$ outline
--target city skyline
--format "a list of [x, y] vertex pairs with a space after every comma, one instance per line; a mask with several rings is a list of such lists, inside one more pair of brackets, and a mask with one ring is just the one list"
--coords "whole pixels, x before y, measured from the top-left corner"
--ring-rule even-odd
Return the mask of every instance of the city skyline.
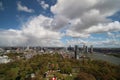
[[66, 1], [68, 0], [11, 0], [13, 1], [7, 0], [0, 0], [0, 46], [45, 46], [50, 47], [48, 46], [54, 47], [54, 46], [58, 47], [62, 47], [72, 45], [83, 45], [85, 44], [89, 46], [92, 45], [95, 47], [120, 47], [120, 4], [119, 6], [120, 0], [72, 0]]

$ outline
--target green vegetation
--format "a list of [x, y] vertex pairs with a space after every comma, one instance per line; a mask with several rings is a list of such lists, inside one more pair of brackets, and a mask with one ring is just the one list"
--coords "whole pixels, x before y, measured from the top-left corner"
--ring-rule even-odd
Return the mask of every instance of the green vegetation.
[[16, 60], [18, 56], [21, 57], [23, 56], [23, 53], [8, 53], [10, 54], [5, 54], [11, 59], [12, 59]]
[[[47, 80], [48, 78], [50, 79], [55, 74], [56, 77], [61, 80], [120, 80], [120, 76], [119, 78], [120, 72], [120, 64], [119, 66], [111, 64], [107, 62], [95, 60], [85, 60], [85, 62], [73, 59], [64, 58], [64, 60], [60, 55], [56, 53], [57, 54], [50, 55], [52, 54], [47, 54], [37, 55], [33, 57], [32, 58], [27, 60], [23, 59], [17, 60], [16, 61], [5, 64], [0, 64], [0, 80]], [[33, 72], [35, 75], [35, 77], [31, 79], [30, 75], [32, 74]], [[47, 77], [44, 76], [45, 72], [49, 72], [48, 73]], [[11, 55], [10, 53], [9, 55]]]
[[120, 53], [112, 53], [110, 54], [107, 55], [114, 56], [120, 58]]

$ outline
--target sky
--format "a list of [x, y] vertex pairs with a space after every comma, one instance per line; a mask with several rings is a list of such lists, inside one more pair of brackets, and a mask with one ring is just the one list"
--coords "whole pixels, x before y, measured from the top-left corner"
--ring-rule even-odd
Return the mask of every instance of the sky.
[[85, 45], [89, 46], [92, 45], [95, 47], [119, 47], [120, 49], [120, 4], [119, 6], [120, 0], [0, 0], [0, 46], [31, 46], [52, 47], [66, 47], [70, 45], [72, 46], [76, 45], [83, 46], [81, 45]]

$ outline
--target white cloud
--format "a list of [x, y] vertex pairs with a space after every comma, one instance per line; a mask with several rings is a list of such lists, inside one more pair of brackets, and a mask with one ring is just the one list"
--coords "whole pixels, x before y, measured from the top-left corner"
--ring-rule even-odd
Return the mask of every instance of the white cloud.
[[75, 32], [68, 30], [66, 32], [66, 36], [70, 36], [74, 38], [87, 38], [91, 35], [85, 33], [81, 33]]
[[58, 15], [60, 16], [55, 15], [57, 16], [54, 16], [52, 23], [52, 30], [56, 30], [57, 31], [64, 28], [64, 27], [68, 27], [67, 26], [65, 26], [69, 24], [69, 20], [65, 17]]
[[[113, 0], [115, 1], [111, 0], [68, 0], [70, 1], [62, 0], [58, 0], [58, 1], [55, 5], [51, 7], [51, 10], [55, 15], [60, 16], [65, 17], [68, 22], [65, 23], [69, 23], [72, 25], [68, 28], [68, 31], [70, 31], [74, 33], [85, 34], [89, 34], [94, 33], [110, 31], [115, 31], [116, 29], [119, 30], [119, 22], [111, 22], [113, 21], [107, 18], [107, 17], [112, 15], [116, 12], [120, 10], [119, 7], [120, 7], [119, 2], [120, 4], [120, 0]], [[75, 38], [78, 34], [74, 34]], [[58, 22], [61, 23], [61, 21]], [[71, 35], [72, 37], [74, 36], [72, 35]], [[67, 25], [69, 24], [65, 24]], [[62, 26], [61, 28], [63, 28]], [[104, 25], [105, 24], [107, 25]], [[113, 26], [115, 27], [112, 27]]]
[[34, 10], [32, 9], [30, 9], [26, 6], [21, 5], [21, 2], [19, 2], [18, 1], [17, 6], [18, 11], [22, 11], [30, 13], [34, 12]]
[[[115, 31], [120, 31], [120, 22], [118, 21], [114, 21], [114, 22], [110, 19], [107, 18], [107, 17], [112, 15], [116, 12], [120, 10], [119, 7], [120, 0], [68, 0], [70, 1], [64, 0], [58, 0], [56, 4], [55, 5], [51, 7], [51, 11], [55, 14], [53, 18], [46, 17], [42, 15], [36, 16], [32, 18], [22, 25], [20, 30], [13, 30], [15, 29], [8, 30], [4, 30], [0, 31], [0, 45], [24, 45], [43, 46], [64, 46], [64, 45], [61, 40], [63, 36], [69, 36], [73, 38], [70, 42], [68, 38], [67, 44], [92, 44], [98, 46], [118, 46], [120, 45], [120, 41], [117, 39], [115, 39], [119, 37], [119, 34], [116, 35], [114, 34], [109, 33]], [[117, 37], [112, 37], [112, 39], [109, 38], [105, 40], [106, 39], [101, 39], [94, 41], [88, 41], [91, 34], [98, 33], [102, 33], [105, 32], [109, 34], [107, 35], [115, 36]], [[28, 8], [28, 7], [21, 5], [21, 3], [19, 2], [17, 3], [18, 9], [18, 10], [23, 11], [29, 12], [33, 12], [34, 10]], [[49, 5], [44, 2], [46, 1], [37, 0], [40, 4], [45, 10], [50, 7]], [[85, 40], [77, 40], [75, 39], [86, 38], [87, 39]], [[64, 35], [60, 32], [64, 31]]]
[[[54, 39], [60, 39], [61, 37], [60, 33], [55, 31], [50, 30], [50, 28], [48, 27], [46, 29], [46, 26], [49, 26], [51, 25], [52, 19], [41, 15], [40, 15], [36, 17], [27, 22], [22, 29], [23, 29], [23, 33], [27, 36], [27, 35], [30, 36], [28, 35], [33, 36], [37, 38], [51, 39], [49, 38]], [[46, 23], [47, 20], [47, 25]]]
[[77, 45], [81, 46], [85, 45], [89, 45], [88, 41], [85, 41], [81, 39], [73, 39], [71, 40], [67, 40], [66, 43], [67, 46], [71, 45], [72, 46]]
[[95, 45], [95, 42], [97, 46], [102, 47], [120, 47], [120, 43], [119, 45], [120, 41], [118, 40], [107, 39], [103, 41], [98, 41], [94, 42]]
[[66, 16], [70, 18], [74, 18], [79, 17], [82, 13], [88, 9], [90, 8], [88, 7], [92, 7], [95, 3], [96, 4], [97, 1], [95, 0], [90, 1], [92, 0], [68, 0], [70, 1], [64, 0], [58, 0], [57, 4], [52, 7], [51, 6], [51, 11], [56, 14], [61, 14]]
[[0, 2], [0, 10], [4, 10], [3, 4], [4, 3]]
[[120, 34], [118, 30], [118, 33], [117, 31], [115, 32], [107, 32], [108, 37], [110, 37], [111, 39], [111, 37], [115, 39], [116, 38], [120, 38]]
[[[22, 26], [20, 30], [11, 29], [7, 30], [1, 30], [0, 33], [0, 46], [22, 46], [20, 45], [25, 46], [29, 46], [27, 45], [32, 46], [64, 46], [64, 44], [59, 40], [61, 39], [63, 35], [59, 32], [54, 31], [50, 30], [51, 29], [45, 26], [50, 26], [51, 22], [52, 22], [52, 18], [49, 18], [42, 15], [40, 15], [35, 17], [34, 17], [24, 24]], [[48, 24], [45, 23], [47, 22]]]
[[96, 26], [92, 26], [84, 31], [88, 32], [86, 33], [98, 33], [112, 31], [120, 31], [120, 22], [116, 21], [114, 22], [113, 22], [106, 24], [99, 24]]
[[107, 32], [107, 35], [109, 36], [113, 36], [115, 35], [110, 32]]
[[48, 10], [49, 6], [46, 2], [45, 4], [45, 1], [37, 0], [40, 4], [42, 8], [46, 10], [47, 8]]
[[18, 46], [16, 45], [22, 46], [26, 41], [27, 43], [27, 41], [26, 37], [25, 37], [21, 35], [21, 31], [12, 29], [8, 29], [10, 30], [1, 30], [0, 33], [0, 46]]
[[[51, 11], [56, 14], [61, 14], [70, 18], [74, 18], [79, 17], [84, 14], [84, 13], [93, 9], [99, 10], [101, 14], [102, 15], [107, 16], [112, 14], [118, 10], [119, 10], [120, 5], [119, 4], [120, 1], [118, 0], [113, 0], [115, 1], [111, 0], [69, 0], [69, 2], [65, 0], [58, 0], [57, 4], [52, 7], [51, 6]], [[74, 4], [76, 5], [73, 5]]]

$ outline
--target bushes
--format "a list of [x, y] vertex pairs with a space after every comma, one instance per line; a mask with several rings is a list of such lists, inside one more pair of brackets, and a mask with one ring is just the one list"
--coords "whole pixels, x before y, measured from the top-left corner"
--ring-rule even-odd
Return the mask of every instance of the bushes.
[[72, 68], [70, 63], [68, 62], [62, 62], [59, 64], [60, 68], [60, 72], [64, 74], [67, 74], [72, 73]]
[[94, 76], [90, 74], [84, 72], [80, 72], [74, 80], [96, 80]]

